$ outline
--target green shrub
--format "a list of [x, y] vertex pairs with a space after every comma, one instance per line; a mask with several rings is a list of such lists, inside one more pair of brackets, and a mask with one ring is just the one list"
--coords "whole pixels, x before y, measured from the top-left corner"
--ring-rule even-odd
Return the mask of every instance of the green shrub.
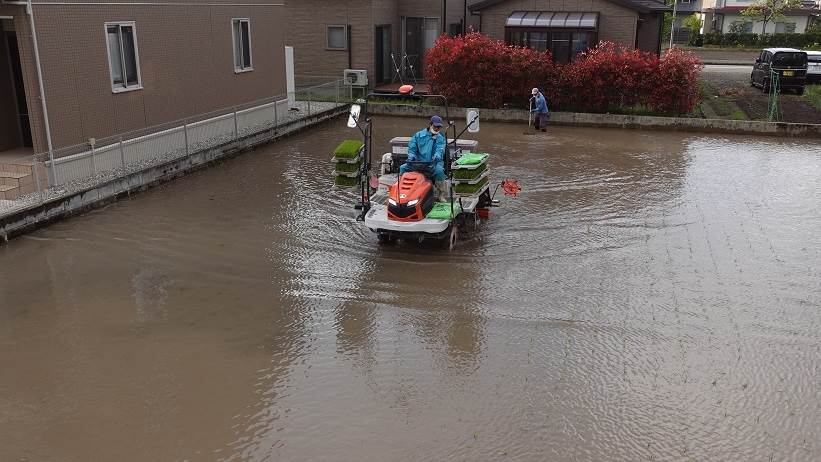
[[351, 159], [357, 155], [364, 144], [361, 140], [345, 140], [337, 146], [334, 152], [334, 156], [338, 158], [342, 158]]
[[808, 85], [805, 90], [805, 97], [813, 106], [819, 110], [821, 110], [821, 86], [817, 85], [810, 86]]
[[[790, 33], [760, 34], [733, 32], [727, 33], [713, 32], [702, 35], [701, 40], [704, 45], [709, 45], [731, 47], [744, 47], [755, 48], [774, 47], [809, 48], [815, 47], [821, 40], [821, 32], [816, 32], [811, 31], [802, 34]], [[691, 42], [698, 40], [691, 37]]]

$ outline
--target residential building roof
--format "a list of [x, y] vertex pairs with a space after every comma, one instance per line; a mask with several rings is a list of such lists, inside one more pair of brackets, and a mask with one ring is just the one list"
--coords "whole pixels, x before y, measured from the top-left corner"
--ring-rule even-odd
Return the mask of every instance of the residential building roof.
[[[642, 13], [657, 12], [672, 11], [672, 7], [666, 5], [663, 1], [653, 0], [607, 0], [611, 2]], [[507, 0], [483, 0], [469, 6], [470, 11], [478, 11], [503, 2]]]

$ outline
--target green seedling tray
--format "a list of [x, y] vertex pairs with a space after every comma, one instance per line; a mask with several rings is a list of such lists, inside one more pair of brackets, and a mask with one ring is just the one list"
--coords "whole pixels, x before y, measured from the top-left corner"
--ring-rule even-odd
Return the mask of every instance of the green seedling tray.
[[334, 176], [334, 185], [342, 187], [354, 187], [358, 185], [359, 181], [358, 177]]
[[476, 178], [470, 179], [458, 179], [460, 180], [454, 179], [453, 182], [455, 184], [460, 184], [464, 185], [471, 184], [477, 184], [483, 181], [488, 177], [489, 171], [485, 170], [479, 174]]
[[337, 157], [335, 156], [331, 158], [332, 163], [333, 162], [340, 163], [346, 163], [351, 164], [358, 163], [362, 161], [362, 157], [359, 153], [357, 156], [353, 158]]
[[453, 189], [454, 193], [462, 195], [472, 195], [477, 193], [483, 189], [488, 183], [489, 179], [486, 177], [479, 182], [475, 184], [454, 184]]
[[487, 163], [479, 164], [478, 168], [468, 169], [453, 169], [452, 171], [454, 180], [467, 180], [476, 179], [480, 177], [483, 172], [487, 170]]
[[451, 219], [462, 212], [461, 206], [458, 202], [453, 204], [451, 215], [451, 202], [436, 202], [433, 207], [425, 217], [431, 219], [447, 220]]
[[465, 153], [458, 159], [452, 163], [452, 169], [474, 169], [487, 162], [490, 154], [484, 153]]
[[333, 153], [333, 157], [337, 159], [353, 159], [359, 156], [359, 154], [365, 144], [360, 140], [345, 140], [337, 146]]
[[338, 174], [345, 174], [358, 172], [361, 169], [362, 161], [355, 163], [337, 162], [335, 166], [335, 171]]

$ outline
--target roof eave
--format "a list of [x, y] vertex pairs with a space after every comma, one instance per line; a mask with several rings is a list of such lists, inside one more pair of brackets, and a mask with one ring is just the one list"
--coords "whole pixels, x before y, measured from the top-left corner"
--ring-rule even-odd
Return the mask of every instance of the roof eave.
[[[632, 3], [628, 0], [607, 0], [637, 12], [645, 14], [653, 12], [672, 12], [672, 7], [660, 3], [657, 7], [648, 8], [642, 5], [637, 5]], [[468, 7], [471, 12], [479, 11], [488, 7], [504, 2], [505, 0], [485, 0], [476, 3]]]

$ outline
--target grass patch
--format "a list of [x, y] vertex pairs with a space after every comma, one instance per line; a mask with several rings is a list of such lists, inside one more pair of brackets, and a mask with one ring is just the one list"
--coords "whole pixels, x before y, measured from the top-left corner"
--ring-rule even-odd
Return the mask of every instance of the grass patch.
[[804, 97], [812, 106], [821, 111], [821, 85], [807, 85], [805, 88]]
[[455, 179], [474, 179], [481, 175], [487, 168], [487, 163], [481, 165], [475, 169], [456, 169], [452, 170], [454, 180]]
[[461, 194], [466, 194], [470, 195], [474, 194], [488, 184], [489, 180], [490, 179], [486, 178], [476, 184], [454, 184], [453, 189], [454, 193]]
[[713, 97], [709, 103], [719, 117], [726, 118], [733, 120], [746, 120], [748, 119], [745, 113], [733, 102], [723, 97]]
[[338, 158], [351, 159], [355, 158], [364, 144], [362, 140], [345, 140], [337, 146], [334, 152], [334, 156]]
[[729, 115], [730, 119], [735, 120], [747, 120], [747, 117], [745, 113], [740, 109], [736, 107]]
[[347, 187], [353, 187], [358, 185], [359, 177], [354, 177], [334, 176], [334, 183], [336, 186]]

